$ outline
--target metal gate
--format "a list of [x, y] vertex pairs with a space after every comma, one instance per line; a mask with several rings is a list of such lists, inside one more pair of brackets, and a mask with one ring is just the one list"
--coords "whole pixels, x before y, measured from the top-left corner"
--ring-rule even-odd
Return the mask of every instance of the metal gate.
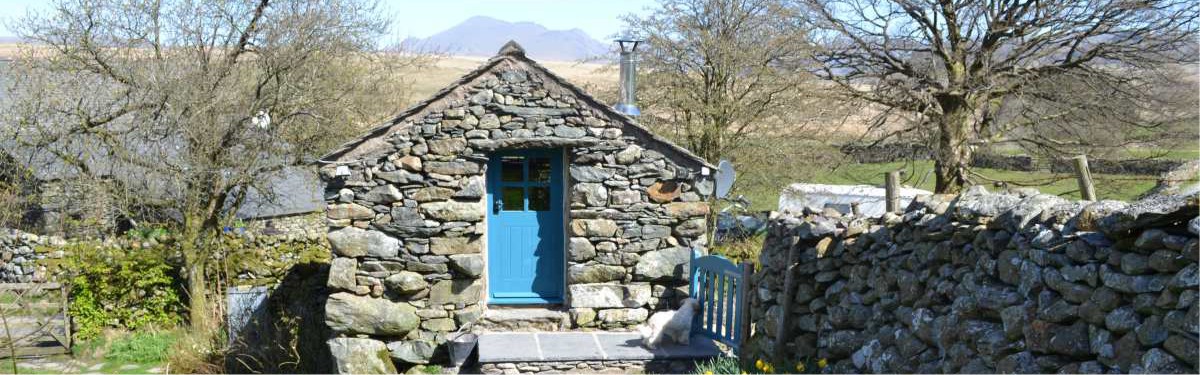
[[238, 342], [244, 330], [256, 319], [261, 318], [265, 313], [264, 304], [268, 297], [270, 291], [264, 286], [248, 288], [231, 287], [227, 289], [227, 315], [228, 343]]
[[700, 256], [698, 251], [693, 250], [691, 262], [690, 285], [691, 296], [699, 302], [701, 309], [693, 324], [693, 331], [731, 346], [735, 351], [739, 350], [749, 331], [749, 307], [747, 297], [750, 277], [753, 267], [748, 263], [735, 264], [727, 258], [717, 255]]

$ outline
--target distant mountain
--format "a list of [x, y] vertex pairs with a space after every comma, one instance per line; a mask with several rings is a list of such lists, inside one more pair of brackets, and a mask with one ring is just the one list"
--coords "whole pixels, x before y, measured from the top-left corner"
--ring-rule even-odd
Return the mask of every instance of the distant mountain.
[[474, 16], [455, 26], [424, 39], [409, 38], [405, 44], [437, 49], [453, 55], [489, 57], [495, 55], [502, 45], [510, 40], [516, 40], [525, 50], [527, 55], [535, 59], [558, 61], [573, 61], [607, 54], [609, 50], [608, 46], [592, 38], [580, 29], [560, 30], [550, 30], [538, 24], [530, 22], [510, 22], [483, 16]]

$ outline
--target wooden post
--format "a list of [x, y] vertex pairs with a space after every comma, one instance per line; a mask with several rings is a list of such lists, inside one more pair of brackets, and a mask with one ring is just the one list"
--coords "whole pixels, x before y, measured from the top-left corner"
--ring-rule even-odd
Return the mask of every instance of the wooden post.
[[860, 217], [861, 215], [860, 202], [852, 202], [850, 203], [851, 207], [851, 211], [852, 215], [856, 217]]
[[1086, 155], [1080, 155], [1073, 158], [1076, 171], [1078, 183], [1082, 199], [1088, 201], [1096, 201], [1097, 198], [1094, 186], [1090, 173]]
[[798, 255], [798, 247], [799, 237], [792, 237], [788, 248], [787, 261], [785, 265], [785, 271], [783, 297], [777, 297], [776, 301], [780, 306], [781, 316], [779, 317], [772, 357], [774, 363], [784, 363], [784, 357], [787, 352], [786, 347], [786, 339], [790, 337], [790, 332], [791, 308], [794, 303], [795, 283], [795, 271]]
[[899, 198], [898, 193], [900, 171], [891, 171], [886, 174], [885, 187], [886, 212], [896, 213], [900, 210], [899, 205]]
[[65, 345], [68, 351], [71, 349], [72, 343], [72, 334], [71, 317], [69, 313], [69, 292], [67, 284], [64, 283], [60, 285], [60, 295], [62, 306], [63, 322], [65, 333]]

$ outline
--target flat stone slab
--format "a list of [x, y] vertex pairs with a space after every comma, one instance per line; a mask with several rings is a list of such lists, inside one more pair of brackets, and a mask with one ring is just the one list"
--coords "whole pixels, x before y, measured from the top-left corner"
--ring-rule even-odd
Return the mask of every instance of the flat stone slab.
[[699, 335], [693, 335], [688, 346], [670, 345], [651, 350], [644, 347], [640, 335], [636, 333], [618, 332], [493, 332], [481, 334], [478, 341], [478, 362], [484, 363], [558, 361], [628, 360], [704, 359], [718, 356], [722, 353], [713, 340]]

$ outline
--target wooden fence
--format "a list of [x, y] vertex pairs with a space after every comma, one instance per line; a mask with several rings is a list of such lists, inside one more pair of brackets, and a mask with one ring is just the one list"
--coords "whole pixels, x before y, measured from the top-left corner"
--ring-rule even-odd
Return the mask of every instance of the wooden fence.
[[42, 356], [47, 355], [69, 353], [72, 341], [68, 309], [68, 290], [63, 284], [52, 283], [0, 283], [0, 358]]
[[697, 299], [701, 309], [693, 324], [693, 331], [731, 346], [735, 351], [739, 351], [742, 343], [746, 340], [749, 333], [748, 301], [747, 296], [752, 268], [746, 263], [736, 265], [728, 259], [719, 255], [699, 256], [694, 251], [691, 261], [691, 296]]

